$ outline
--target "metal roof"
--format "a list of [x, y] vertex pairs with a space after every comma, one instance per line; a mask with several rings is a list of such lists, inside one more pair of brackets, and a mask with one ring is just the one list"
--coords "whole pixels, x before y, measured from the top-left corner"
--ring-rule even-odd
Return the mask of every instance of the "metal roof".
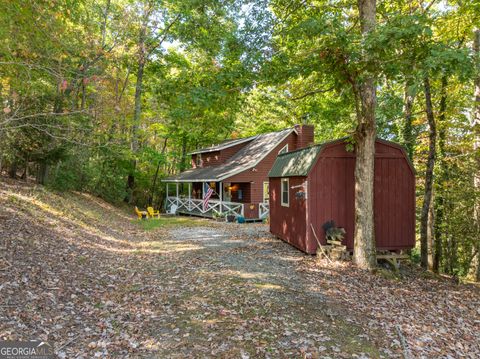
[[268, 176], [271, 177], [282, 177], [303, 176], [307, 176], [310, 170], [315, 163], [318, 156], [322, 148], [322, 144], [321, 144], [285, 153], [278, 156]]
[[252, 168], [256, 166], [262, 160], [286, 138], [290, 134], [295, 131], [292, 127], [282, 131], [263, 134], [255, 136], [250, 143], [249, 143], [224, 163], [220, 165], [216, 166], [205, 167], [187, 170], [177, 175], [165, 178], [162, 182], [206, 182], [221, 181]]
[[227, 140], [217, 145], [215, 145], [208, 147], [196, 150], [187, 154], [190, 155], [202, 153], [207, 153], [211, 152], [218, 151], [246, 142], [251, 141], [257, 137], [258, 136], [252, 136], [247, 138], [235, 139]]

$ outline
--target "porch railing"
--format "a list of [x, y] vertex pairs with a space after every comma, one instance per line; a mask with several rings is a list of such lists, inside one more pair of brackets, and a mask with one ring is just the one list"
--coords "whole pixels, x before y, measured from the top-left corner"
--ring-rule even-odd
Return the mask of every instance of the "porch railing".
[[196, 214], [209, 217], [213, 217], [215, 212], [220, 213], [224, 215], [229, 214], [239, 215], [244, 216], [244, 203], [229, 202], [214, 200], [209, 201], [206, 208], [203, 207], [203, 199], [195, 199], [183, 197], [167, 197], [166, 202], [166, 209], [169, 213], [174, 205], [175, 212], [180, 212]]
[[262, 219], [267, 218], [269, 214], [269, 202], [259, 203], [259, 218]]

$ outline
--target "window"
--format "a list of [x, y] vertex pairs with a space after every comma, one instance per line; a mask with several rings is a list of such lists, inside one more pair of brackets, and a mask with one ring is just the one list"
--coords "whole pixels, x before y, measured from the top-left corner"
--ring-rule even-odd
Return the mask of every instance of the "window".
[[196, 159], [196, 165], [197, 167], [201, 167], [202, 161], [201, 154], [197, 154]]
[[281, 181], [281, 205], [284, 206], [288, 207], [289, 205], [289, 179], [287, 178], [282, 178]]
[[278, 153], [278, 154], [282, 154], [288, 152], [288, 144], [286, 144]]
[[269, 202], [269, 182], [263, 182], [263, 201], [265, 202]]

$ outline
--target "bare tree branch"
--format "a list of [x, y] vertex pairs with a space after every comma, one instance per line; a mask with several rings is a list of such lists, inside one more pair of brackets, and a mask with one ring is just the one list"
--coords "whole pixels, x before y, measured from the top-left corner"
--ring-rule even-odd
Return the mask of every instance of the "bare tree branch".
[[0, 127], [8, 123], [16, 121], [20, 121], [30, 119], [46, 117], [54, 117], [69, 116], [79, 114], [88, 114], [88, 110], [78, 110], [80, 111], [76, 111], [60, 113], [51, 112], [41, 113], [31, 114], [18, 117], [11, 116], [0, 122]]
[[335, 88], [333, 85], [332, 87], [325, 89], [318, 89], [310, 91], [307, 92], [299, 96], [291, 98], [291, 100], [297, 101], [306, 97], [320, 93], [324, 93], [329, 92], [334, 90]]

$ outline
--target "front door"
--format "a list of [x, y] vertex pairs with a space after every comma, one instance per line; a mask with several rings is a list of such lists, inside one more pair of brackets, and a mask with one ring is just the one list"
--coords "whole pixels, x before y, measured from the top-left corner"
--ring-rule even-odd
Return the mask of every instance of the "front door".
[[226, 202], [231, 202], [231, 183], [224, 183], [223, 186], [223, 200]]

